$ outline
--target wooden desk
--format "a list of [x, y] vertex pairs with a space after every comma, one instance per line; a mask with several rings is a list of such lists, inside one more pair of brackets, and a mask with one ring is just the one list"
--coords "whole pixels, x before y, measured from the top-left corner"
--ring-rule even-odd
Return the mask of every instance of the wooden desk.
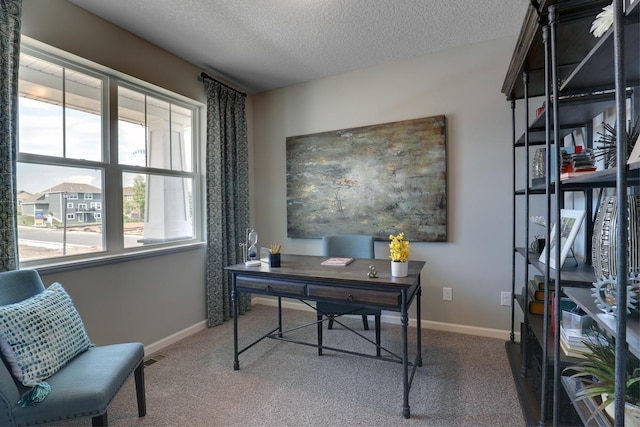
[[[282, 297], [302, 300], [336, 302], [351, 304], [355, 307], [365, 307], [400, 312], [402, 332], [402, 355], [394, 359], [382, 357], [377, 358], [402, 364], [403, 400], [402, 414], [406, 418], [410, 418], [409, 393], [416, 367], [422, 366], [420, 317], [421, 313], [420, 297], [421, 293], [420, 273], [425, 263], [421, 261], [409, 261], [409, 277], [400, 278], [390, 276], [390, 260], [374, 259], [357, 259], [345, 267], [329, 267], [319, 265], [328, 257], [295, 255], [282, 255], [281, 268], [271, 268], [264, 263], [257, 267], [248, 267], [243, 264], [237, 264], [224, 268], [232, 274], [232, 290], [234, 333], [234, 370], [240, 369], [238, 355], [265, 338], [282, 339], [291, 342], [317, 347], [320, 355], [323, 349], [370, 357], [376, 357], [346, 350], [331, 348], [322, 345], [322, 323], [318, 321], [318, 344], [313, 344], [283, 339], [281, 301]], [[242, 349], [238, 349], [238, 302], [236, 297], [239, 292], [278, 296], [278, 327], [256, 341]], [[416, 356], [413, 363], [409, 361], [407, 332], [408, 326], [408, 309], [415, 299], [417, 304], [417, 329]], [[378, 278], [368, 278], [369, 265], [374, 266], [378, 273]], [[412, 367], [410, 375], [408, 366]]]

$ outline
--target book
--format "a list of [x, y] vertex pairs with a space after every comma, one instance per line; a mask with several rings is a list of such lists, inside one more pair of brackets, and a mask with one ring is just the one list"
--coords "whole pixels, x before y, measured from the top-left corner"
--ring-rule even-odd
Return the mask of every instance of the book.
[[560, 340], [561, 347], [565, 355], [573, 357], [583, 358], [587, 357], [584, 353], [588, 354], [592, 353], [585, 343], [586, 342], [594, 343], [594, 341], [599, 340], [604, 344], [607, 342], [601, 338], [602, 337], [584, 333], [580, 330], [574, 329], [567, 329], [561, 324], [560, 329], [561, 333]]
[[[530, 314], [534, 314], [543, 315], [544, 313], [544, 302], [540, 301], [533, 300], [529, 294], [528, 296], [528, 309]], [[524, 297], [525, 293], [525, 292], [529, 292], [528, 288], [523, 286], [522, 289], [522, 294]]]
[[565, 342], [561, 341], [560, 346], [563, 352], [566, 356], [578, 358], [586, 358], [586, 355], [582, 354], [581, 351], [583, 350], [575, 350], [567, 348]]
[[544, 313], [544, 303], [539, 301], [529, 301], [529, 312], [530, 314], [543, 315]]
[[[529, 280], [528, 284], [529, 290], [529, 295], [532, 300], [540, 301], [544, 301], [544, 289], [539, 289], [534, 280]], [[548, 295], [548, 298], [551, 302], [551, 300], [553, 296], [553, 292], [551, 290]]]
[[572, 178], [583, 176], [586, 174], [596, 171], [596, 170], [595, 166], [594, 168], [589, 168], [578, 171], [561, 173], [560, 177], [561, 181], [566, 180]]
[[[545, 286], [545, 283], [544, 276], [540, 275], [534, 275], [533, 279], [539, 291], [540, 290], [544, 290]], [[552, 283], [549, 287], [549, 291], [555, 291], [555, 287]]]
[[326, 266], [345, 266], [349, 264], [354, 261], [354, 258], [333, 257], [327, 259], [321, 263], [321, 265]]

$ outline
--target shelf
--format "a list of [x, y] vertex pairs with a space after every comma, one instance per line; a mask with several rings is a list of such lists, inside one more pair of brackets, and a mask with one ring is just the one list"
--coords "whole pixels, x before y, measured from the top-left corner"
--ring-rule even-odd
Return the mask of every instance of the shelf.
[[610, 0], [577, 2], [568, 0], [543, 1], [538, 11], [532, 5], [528, 8], [502, 88], [502, 92], [506, 95], [508, 100], [522, 99], [524, 94], [523, 74], [526, 70], [529, 74], [528, 96], [533, 97], [545, 95], [544, 69], [545, 63], [545, 54], [542, 39], [542, 27], [540, 20], [546, 20], [547, 8], [556, 3], [560, 9], [559, 18], [561, 25], [557, 25], [556, 33], [558, 64], [558, 78], [563, 81], [573, 72], [575, 68], [592, 50], [598, 41], [589, 31], [593, 20], [603, 7], [610, 4]]
[[[591, 51], [571, 74], [560, 88], [561, 92], [577, 92], [587, 90], [605, 90], [614, 88], [614, 41], [613, 30], [609, 31], [601, 37]], [[640, 26], [638, 22], [640, 6], [637, 1], [631, 6], [626, 18], [629, 24], [625, 26], [624, 36], [625, 44], [624, 54], [626, 59], [625, 66], [625, 74], [628, 86], [636, 86], [640, 81], [640, 55], [638, 55], [638, 46], [640, 42]]]
[[582, 384], [580, 380], [563, 376], [561, 379], [563, 386], [575, 409], [584, 425], [588, 427], [608, 427], [613, 426], [611, 421], [603, 411], [595, 415], [593, 413], [600, 403], [591, 398], [584, 399], [579, 401], [575, 401], [576, 395], [582, 388]]
[[[529, 327], [535, 336], [537, 341], [541, 348], [542, 348], [544, 344], [543, 342], [544, 320], [542, 315], [533, 314], [529, 313], [528, 316]], [[549, 336], [547, 342], [547, 359], [549, 364], [553, 364], [554, 358], [554, 338], [549, 331]], [[561, 349], [560, 354], [560, 366], [563, 368], [577, 363], [581, 360], [564, 354]], [[524, 304], [524, 299], [522, 295], [516, 295], [515, 297], [521, 309], [525, 311]], [[549, 313], [551, 313], [552, 308], [549, 304]]]
[[[575, 96], [560, 98], [559, 114], [560, 128], [560, 137], [563, 138], [575, 130], [583, 127], [595, 117], [607, 110], [615, 106], [615, 95], [612, 91], [594, 94]], [[546, 121], [544, 110], [529, 126], [528, 130], [529, 134], [529, 143], [539, 144], [546, 141], [546, 134], [545, 127]], [[525, 136], [524, 132], [516, 142], [516, 146], [523, 146]], [[553, 132], [550, 135], [552, 144], [554, 140]], [[630, 96], [632, 92], [628, 91], [626, 95]]]
[[[592, 289], [569, 287], [564, 287], [563, 292], [575, 302], [591, 317], [610, 334], [616, 335], [616, 319], [614, 315], [604, 313], [598, 309], [592, 296]], [[640, 358], [640, 323], [639, 319], [640, 313], [638, 311], [626, 317], [626, 326], [627, 342], [630, 352], [636, 357]]]
[[[581, 176], [575, 177], [561, 181], [561, 185], [562, 191], [582, 191], [595, 188], [615, 188], [616, 184], [616, 180], [617, 168], [608, 169], [591, 172], [584, 172]], [[628, 185], [633, 186], [640, 185], [640, 162], [630, 165], [627, 177]], [[533, 185], [528, 188], [529, 194], [546, 194], [546, 185]], [[525, 195], [525, 189], [520, 189], [515, 192], [516, 195]], [[552, 182], [551, 194], [555, 194], [555, 184]]]
[[[614, 168], [607, 169], [583, 174], [582, 176], [576, 177], [561, 181], [562, 189], [571, 190], [581, 190], [599, 187], [607, 187], [614, 188], [616, 185], [616, 179], [617, 169]], [[640, 163], [636, 163], [629, 166], [627, 179], [629, 185], [636, 185], [640, 184]]]
[[[593, 282], [596, 280], [594, 271], [592, 266], [579, 262], [577, 266], [575, 264], [571, 259], [567, 259], [561, 270], [561, 282], [563, 286], [591, 287]], [[539, 272], [544, 273], [545, 269], [545, 264], [539, 261], [539, 254], [529, 252], [529, 264], [536, 268]], [[555, 270], [554, 268], [550, 268], [550, 281], [554, 283]], [[517, 252], [524, 256], [525, 252], [525, 248], [516, 248]]]

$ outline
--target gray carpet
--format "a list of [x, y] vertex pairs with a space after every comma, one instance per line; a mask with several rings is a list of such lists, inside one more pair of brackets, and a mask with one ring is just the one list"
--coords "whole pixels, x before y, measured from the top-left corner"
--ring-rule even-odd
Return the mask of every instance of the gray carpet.
[[[524, 426], [524, 422], [502, 340], [428, 330], [423, 330], [423, 367], [418, 368], [410, 394], [411, 419], [402, 419], [401, 364], [331, 352], [319, 357], [315, 348], [267, 339], [240, 355], [240, 371], [233, 371], [233, 323], [229, 321], [220, 326], [199, 332], [164, 349], [145, 370], [148, 414], [143, 418], [137, 417], [133, 380], [128, 380], [109, 408], [109, 423], [115, 426], [452, 426]], [[278, 309], [257, 304], [253, 310], [239, 318], [240, 346], [245, 345], [276, 326]], [[375, 348], [338, 325], [331, 331], [327, 331], [325, 322], [325, 344], [375, 354]], [[400, 326], [382, 323], [382, 345], [401, 355]], [[283, 310], [285, 328], [315, 320], [314, 313], [295, 310]], [[315, 325], [292, 333], [296, 339], [315, 340]], [[349, 318], [342, 321], [361, 331], [363, 322], [358, 318]], [[415, 349], [415, 329], [410, 328], [411, 349]], [[90, 425], [89, 419], [66, 425]], [[363, 333], [373, 340], [375, 334], [372, 330]]]

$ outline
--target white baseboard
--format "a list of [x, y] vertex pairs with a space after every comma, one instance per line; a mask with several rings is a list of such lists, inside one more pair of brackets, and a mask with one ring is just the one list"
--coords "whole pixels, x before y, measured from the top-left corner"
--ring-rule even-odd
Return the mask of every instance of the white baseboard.
[[[494, 338], [504, 339], [505, 341], [510, 339], [510, 332], [511, 331], [454, 324], [425, 320], [421, 320], [421, 328], [435, 330]], [[286, 298], [282, 300], [282, 307], [284, 308], [308, 311], [314, 311], [313, 309], [298, 301]], [[381, 319], [382, 323], [400, 324], [400, 315], [394, 312], [383, 312]], [[254, 296], [252, 299], [252, 304], [260, 304], [270, 306], [277, 306], [277, 299]], [[416, 319], [409, 319], [409, 326], [416, 327]], [[520, 341], [520, 332], [515, 334], [516, 341]]]
[[[511, 333], [507, 330], [503, 330], [462, 325], [431, 321], [425, 320], [421, 320], [421, 327], [424, 329], [429, 329], [457, 333], [509, 340]], [[170, 345], [199, 331], [206, 329], [206, 319], [200, 322], [153, 343], [145, 347], [145, 355], [149, 356], [160, 351]], [[309, 307], [298, 301], [286, 298], [282, 299], [282, 308], [314, 312], [313, 308]], [[393, 312], [383, 312], [381, 318], [381, 322], [400, 325], [400, 316]], [[252, 299], [252, 304], [260, 304], [270, 306], [277, 307], [277, 299], [254, 296]], [[416, 327], [416, 319], [409, 319], [409, 326]], [[515, 334], [516, 341], [520, 340], [519, 332]]]
[[171, 335], [153, 343], [145, 347], [145, 355], [147, 356], [151, 355], [160, 351], [166, 347], [191, 335], [202, 330], [206, 329], [207, 321], [203, 319], [203, 321], [177, 332]]

